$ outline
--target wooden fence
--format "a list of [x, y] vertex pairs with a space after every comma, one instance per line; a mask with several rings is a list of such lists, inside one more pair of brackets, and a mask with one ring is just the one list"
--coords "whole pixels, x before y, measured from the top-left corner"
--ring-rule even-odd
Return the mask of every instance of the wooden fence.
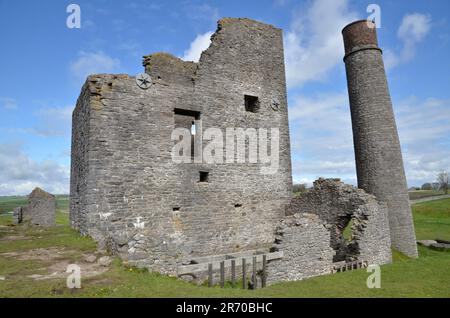
[[[238, 258], [224, 259], [224, 260], [205, 263], [185, 265], [178, 267], [178, 276], [185, 275], [190, 275], [195, 276], [196, 273], [201, 273], [207, 270], [208, 286], [211, 287], [217, 284], [215, 277], [218, 270], [219, 272], [219, 279], [218, 284], [220, 287], [224, 287], [226, 282], [230, 282], [233, 286], [237, 286], [237, 281], [242, 278], [242, 288], [247, 289], [249, 288], [254, 289], [265, 287], [267, 282], [267, 262], [270, 260], [279, 259], [283, 257], [283, 252], [274, 252], [263, 254], [246, 256]], [[237, 268], [240, 266], [241, 268], [238, 272]], [[260, 284], [258, 284], [258, 276], [260, 280]], [[250, 273], [250, 277], [248, 277], [249, 271]]]

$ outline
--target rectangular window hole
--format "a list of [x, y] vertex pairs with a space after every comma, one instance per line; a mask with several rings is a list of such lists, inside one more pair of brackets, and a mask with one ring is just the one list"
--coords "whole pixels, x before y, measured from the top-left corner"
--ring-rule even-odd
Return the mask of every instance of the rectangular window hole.
[[173, 211], [180, 211], [180, 207], [173, 207]]
[[200, 112], [191, 110], [184, 109], [178, 108], [174, 108], [174, 113], [177, 115], [192, 117], [196, 120], [199, 120], [200, 118]]
[[260, 105], [258, 97], [249, 95], [244, 95], [245, 105], [245, 109], [247, 112], [251, 112], [256, 113], [259, 111]]
[[[198, 128], [198, 123], [200, 120], [200, 112], [178, 108], [174, 108], [174, 120], [175, 128], [184, 128], [189, 130], [191, 135], [191, 151], [190, 155], [192, 159], [194, 159], [195, 153], [195, 136], [197, 132]], [[187, 155], [186, 153], [182, 155]]]
[[242, 204], [238, 203], [234, 205], [235, 208], [239, 208], [242, 207]]
[[209, 172], [205, 171], [200, 171], [199, 174], [199, 182], [208, 182], [209, 176]]

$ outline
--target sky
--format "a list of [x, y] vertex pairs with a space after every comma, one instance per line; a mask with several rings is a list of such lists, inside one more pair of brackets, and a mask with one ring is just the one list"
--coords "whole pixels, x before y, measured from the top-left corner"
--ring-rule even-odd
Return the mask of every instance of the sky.
[[[438, 171], [450, 169], [450, 0], [404, 0], [378, 1], [322, 0], [312, 1], [278, 0], [230, 0], [224, 1], [202, 0], [161, 1], [51, 0], [30, 1], [18, 0], [0, 0], [0, 195], [19, 195], [29, 193], [36, 185], [57, 194], [69, 193], [71, 128], [71, 114], [87, 74], [97, 73], [125, 73], [133, 75], [143, 72], [142, 56], [155, 52], [166, 51], [183, 59], [196, 61], [209, 44], [211, 34], [216, 30], [217, 20], [223, 17], [247, 17], [271, 24], [283, 29], [288, 95], [293, 175], [294, 182], [310, 184], [319, 177], [337, 177], [348, 183], [356, 185], [356, 177], [350, 116], [343, 57], [344, 53], [341, 30], [348, 22], [369, 17], [368, 6], [375, 3], [380, 9], [378, 39], [383, 55], [404, 158], [408, 187], [435, 181]], [[69, 28], [66, 22], [72, 11], [66, 12], [72, 2], [80, 7], [80, 28]]]

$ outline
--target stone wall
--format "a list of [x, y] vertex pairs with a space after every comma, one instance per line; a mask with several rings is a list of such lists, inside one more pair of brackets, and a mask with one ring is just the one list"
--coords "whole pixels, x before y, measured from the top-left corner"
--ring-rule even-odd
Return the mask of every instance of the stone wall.
[[23, 219], [23, 209], [20, 205], [19, 207], [16, 207], [13, 212], [13, 224], [17, 225], [21, 223], [22, 223]]
[[[87, 81], [82, 88], [81, 94], [78, 99], [75, 110], [72, 115], [71, 161], [70, 202], [70, 221], [72, 226], [86, 234], [88, 226], [87, 207], [95, 204], [96, 192], [93, 187], [95, 183], [95, 175], [89, 174], [90, 160], [96, 161], [95, 155], [88, 152], [90, 133], [91, 109], [99, 109], [100, 99], [93, 81]], [[95, 233], [94, 228], [90, 234], [93, 237], [101, 240], [102, 236]], [[92, 154], [90, 159], [89, 154]]]
[[276, 230], [276, 239], [271, 251], [283, 251], [283, 259], [271, 261], [267, 263], [267, 280], [268, 284], [280, 281], [290, 281], [301, 280], [310, 277], [327, 274], [330, 274], [332, 270], [333, 257], [335, 252], [330, 246], [330, 232], [325, 223], [315, 214], [302, 213], [298, 213], [286, 217], [280, 221]]
[[[337, 179], [320, 179], [314, 182], [314, 187], [299, 197], [294, 197], [286, 210], [286, 217], [281, 220], [276, 230], [276, 238], [271, 251], [283, 251], [284, 257], [278, 260], [270, 261], [267, 268], [268, 282], [301, 280], [310, 277], [332, 273], [333, 267], [335, 263], [358, 261], [365, 261], [369, 264], [383, 264], [391, 262], [390, 238], [386, 205], [378, 203], [373, 195], [368, 195], [365, 191], [343, 183]], [[351, 232], [349, 240], [344, 237], [344, 229]]]
[[[71, 196], [70, 215], [72, 226], [91, 236], [129, 261], [164, 273], [175, 274], [176, 266], [194, 257], [235, 252], [259, 248], [269, 249], [274, 240], [274, 231], [291, 197], [291, 167], [282, 35], [282, 31], [272, 26], [247, 19], [221, 19], [208, 49], [202, 53], [199, 63], [185, 62], [167, 53], [153, 54], [144, 58], [145, 72], [152, 76], [152, 86], [145, 91], [136, 85], [135, 78], [127, 75], [92, 75], [85, 83], [73, 114], [72, 139]], [[172, 145], [171, 134], [177, 123], [186, 123], [182, 118], [176, 119], [180, 110], [194, 115], [195, 126], [200, 133], [211, 126], [225, 131], [227, 127], [254, 128], [278, 128], [280, 133], [279, 167], [275, 174], [261, 174], [262, 163], [174, 163], [171, 158]], [[244, 95], [258, 96], [259, 108], [257, 112], [246, 111]], [[199, 171], [208, 171], [208, 182], [199, 182]], [[279, 110], [273, 107], [273, 100], [278, 100]]]
[[13, 223], [16, 224], [27, 223], [27, 224], [43, 226], [54, 226], [55, 224], [56, 202], [55, 197], [39, 188], [35, 188], [28, 197], [28, 205], [24, 207], [18, 207], [14, 209], [13, 219]]
[[[391, 262], [391, 244], [386, 205], [378, 202], [373, 195], [367, 194], [364, 190], [345, 184], [338, 179], [319, 179], [314, 182], [313, 188], [303, 195], [293, 199], [286, 212], [289, 216], [296, 213], [310, 213], [318, 215], [322, 221], [326, 223], [330, 230], [330, 245], [336, 253], [333, 259], [335, 262], [344, 261], [364, 260], [371, 264], [383, 264]], [[351, 234], [349, 240], [344, 237], [345, 229]]]

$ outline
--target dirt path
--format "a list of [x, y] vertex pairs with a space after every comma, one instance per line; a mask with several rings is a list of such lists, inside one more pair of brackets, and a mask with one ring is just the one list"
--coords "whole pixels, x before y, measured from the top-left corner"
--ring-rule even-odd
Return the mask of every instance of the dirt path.
[[58, 278], [64, 278], [68, 275], [66, 271], [69, 264], [75, 264], [80, 267], [82, 275], [86, 278], [101, 275], [109, 269], [109, 264], [102, 264], [96, 255], [87, 253], [80, 256], [76, 262], [70, 255], [75, 251], [69, 249], [50, 247], [48, 248], [41, 248], [22, 251], [9, 252], [5, 253], [0, 253], [0, 257], [13, 258], [20, 261], [38, 261], [42, 265], [38, 267], [35, 274], [27, 275], [27, 277], [37, 280], [42, 280]]

